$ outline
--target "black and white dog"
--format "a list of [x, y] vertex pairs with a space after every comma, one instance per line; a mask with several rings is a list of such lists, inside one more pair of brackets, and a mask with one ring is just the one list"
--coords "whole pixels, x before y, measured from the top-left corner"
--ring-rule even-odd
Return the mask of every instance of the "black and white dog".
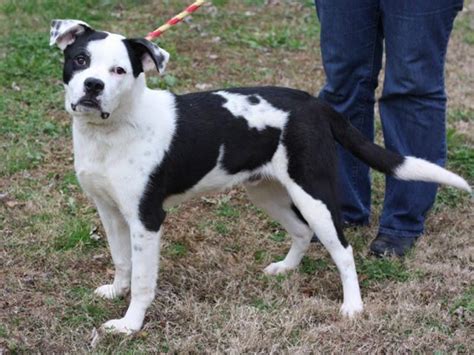
[[162, 73], [170, 56], [167, 52], [145, 39], [129, 39], [120, 35], [93, 30], [87, 23], [75, 20], [54, 20], [51, 29], [51, 44], [57, 44], [64, 52], [64, 70], [65, 106], [73, 118], [73, 132], [75, 168], [80, 184], [96, 205], [106, 232], [115, 266], [114, 283], [98, 287], [95, 292], [106, 299], [125, 295], [131, 288], [131, 301], [124, 318], [105, 322], [104, 328], [117, 332], [129, 333], [141, 329], [146, 310], [154, 298], [158, 271], [160, 242], [166, 207], [203, 193], [224, 189], [236, 184], [244, 184], [251, 200], [283, 225], [292, 237], [292, 246], [284, 260], [269, 265], [264, 271], [269, 274], [278, 274], [298, 267], [314, 233], [330, 253], [341, 275], [343, 290], [342, 314], [351, 317], [363, 309], [352, 250], [344, 238], [336, 192], [336, 141], [373, 168], [401, 179], [429, 181], [451, 185], [467, 191], [471, 190], [467, 182], [455, 174], [421, 159], [401, 156], [373, 144], [330, 107], [307, 93], [287, 88], [267, 87], [241, 88], [177, 95], [167, 91], [147, 89], [144, 71], [155, 69]]

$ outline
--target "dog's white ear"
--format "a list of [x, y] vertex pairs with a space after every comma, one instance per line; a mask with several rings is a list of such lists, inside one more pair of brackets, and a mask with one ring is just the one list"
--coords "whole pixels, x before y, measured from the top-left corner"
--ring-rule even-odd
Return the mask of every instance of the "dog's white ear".
[[166, 66], [169, 60], [170, 54], [166, 51], [155, 44], [143, 38], [137, 38], [135, 39], [126, 39], [127, 46], [142, 63], [143, 71], [145, 72], [156, 69], [160, 74], [164, 73]]
[[56, 19], [51, 21], [50, 40], [50, 44], [51, 46], [55, 44], [63, 51], [67, 46], [75, 41], [77, 35], [79, 35], [87, 30], [92, 28], [88, 24], [82, 21], [78, 20], [67, 19], [63, 20], [59, 19]]

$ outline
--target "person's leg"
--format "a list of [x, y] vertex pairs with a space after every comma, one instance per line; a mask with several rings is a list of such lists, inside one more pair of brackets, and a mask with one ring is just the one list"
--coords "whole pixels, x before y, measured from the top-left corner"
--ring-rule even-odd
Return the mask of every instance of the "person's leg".
[[[355, 2], [350, 0], [316, 0], [316, 7], [321, 26], [321, 48], [323, 64], [327, 79], [326, 83], [320, 93], [320, 97], [340, 112], [369, 139], [374, 140], [374, 92], [377, 85], [377, 79], [380, 69], [383, 50], [379, 8], [379, 0], [363, 0]], [[343, 218], [346, 223], [361, 224], [368, 224], [369, 220], [371, 194], [369, 168], [344, 149], [338, 145], [339, 169], [339, 186]]]
[[[401, 0], [382, 0], [381, 5], [386, 51], [386, 66], [383, 92], [379, 104], [386, 147], [403, 155], [419, 157], [443, 166], [445, 162], [446, 152], [445, 127], [446, 98], [444, 83], [444, 67], [446, 50], [454, 19], [462, 4], [460, 0], [437, 0], [423, 1]], [[400, 181], [387, 176], [384, 206], [380, 222], [379, 235], [370, 248], [377, 254], [387, 253], [401, 255], [414, 244], [416, 237], [422, 234], [426, 213], [433, 206], [437, 188], [437, 184]]]

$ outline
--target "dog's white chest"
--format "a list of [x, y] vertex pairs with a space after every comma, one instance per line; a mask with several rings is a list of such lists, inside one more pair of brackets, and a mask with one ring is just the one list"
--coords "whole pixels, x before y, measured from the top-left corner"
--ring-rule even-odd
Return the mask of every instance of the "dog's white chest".
[[[74, 121], [73, 129], [75, 165], [76, 174], [81, 185], [85, 192], [97, 202], [101, 201], [119, 208], [123, 214], [135, 214], [138, 210], [138, 205], [152, 173], [160, 163], [170, 145], [175, 128], [174, 100], [171, 94], [159, 92], [148, 92], [146, 96], [135, 115], [133, 121], [101, 127], [93, 126], [86, 124], [80, 120]], [[159, 108], [169, 108], [161, 113], [156, 110]]]
[[79, 158], [76, 153], [75, 167], [77, 176], [80, 184], [86, 193], [94, 199], [106, 200], [110, 204], [115, 202], [116, 198], [113, 186], [114, 185], [110, 175], [109, 170], [104, 162], [99, 161], [84, 157]]
[[92, 125], [86, 122], [80, 117], [74, 119], [73, 130], [75, 168], [80, 184], [87, 194], [96, 200], [105, 200], [121, 207], [132, 209], [136, 207], [152, 172], [161, 161], [171, 142], [175, 129], [175, 119], [174, 98], [172, 94], [165, 92], [146, 90], [140, 97], [135, 110], [127, 117], [109, 117], [111, 123], [103, 125]]
[[[80, 184], [86, 193], [95, 200], [105, 201], [109, 204], [116, 204], [117, 198], [115, 188], [118, 177], [113, 178], [113, 171], [111, 163], [114, 159], [114, 155], [111, 150], [112, 147], [105, 147], [82, 137], [79, 139], [75, 139], [74, 151], [75, 159], [75, 169]], [[119, 160], [116, 164], [122, 164]]]
[[152, 130], [148, 133], [134, 132], [130, 134], [126, 133], [111, 136], [109, 140], [101, 140], [94, 136], [89, 137], [82, 134], [74, 135], [75, 170], [80, 183], [85, 192], [95, 200], [99, 200], [118, 207], [123, 210], [136, 208], [151, 173], [163, 155], [161, 146], [157, 142]]

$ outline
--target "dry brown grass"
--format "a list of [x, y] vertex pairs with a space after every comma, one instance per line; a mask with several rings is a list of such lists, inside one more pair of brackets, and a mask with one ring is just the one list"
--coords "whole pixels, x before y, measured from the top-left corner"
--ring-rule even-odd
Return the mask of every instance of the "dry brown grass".
[[[107, 335], [98, 342], [95, 352], [179, 352], [282, 353], [453, 352], [474, 353], [473, 278], [472, 272], [474, 213], [470, 199], [445, 188], [427, 223], [427, 230], [413, 254], [401, 261], [389, 260], [384, 262], [367, 257], [367, 246], [375, 234], [384, 181], [377, 174], [374, 218], [370, 227], [348, 230], [348, 238], [354, 246], [366, 312], [351, 322], [338, 315], [341, 298], [340, 278], [327, 254], [320, 245], [313, 245], [301, 269], [286, 276], [266, 277], [260, 271], [269, 263], [286, 254], [290, 239], [259, 210], [253, 207], [240, 189], [191, 201], [170, 212], [166, 224], [157, 298], [148, 312], [143, 330], [131, 337]], [[66, 133], [52, 138], [44, 135], [35, 138], [42, 155], [41, 163], [0, 177], [0, 225], [0, 352], [82, 353], [90, 351], [90, 331], [106, 320], [121, 316], [129, 300], [107, 301], [92, 296], [93, 289], [113, 277], [113, 268], [104, 238], [96, 242], [90, 240], [88, 230], [100, 224], [95, 211], [72, 179], [71, 139]], [[215, 88], [232, 84], [247, 85], [277, 84], [300, 88], [314, 93], [322, 85], [323, 77], [318, 50], [313, 9], [298, 1], [273, 1], [269, 7], [230, 1], [217, 8], [206, 8], [193, 22], [167, 34], [162, 44], [176, 54], [168, 72], [179, 80], [173, 87], [176, 92], [194, 91], [196, 84], [208, 84]], [[472, 154], [473, 71], [474, 46], [464, 42], [465, 26], [456, 27], [449, 49], [447, 79], [452, 126], [465, 133], [461, 145]], [[103, 27], [138, 35], [155, 26], [158, 18], [165, 19], [182, 7], [187, 1], [171, 0], [165, 9], [160, 0], [139, 9], [115, 10], [122, 17], [105, 20]], [[69, 120], [59, 107], [61, 90], [58, 85], [56, 100], [43, 114], [66, 131]], [[282, 42], [266, 38], [264, 33], [277, 32], [280, 27], [301, 29], [282, 35]], [[12, 135], [12, 147], [21, 143], [21, 138]], [[29, 109], [18, 104], [18, 112]], [[296, 37], [300, 42], [288, 45]], [[57, 83], [57, 77], [46, 83]]]

